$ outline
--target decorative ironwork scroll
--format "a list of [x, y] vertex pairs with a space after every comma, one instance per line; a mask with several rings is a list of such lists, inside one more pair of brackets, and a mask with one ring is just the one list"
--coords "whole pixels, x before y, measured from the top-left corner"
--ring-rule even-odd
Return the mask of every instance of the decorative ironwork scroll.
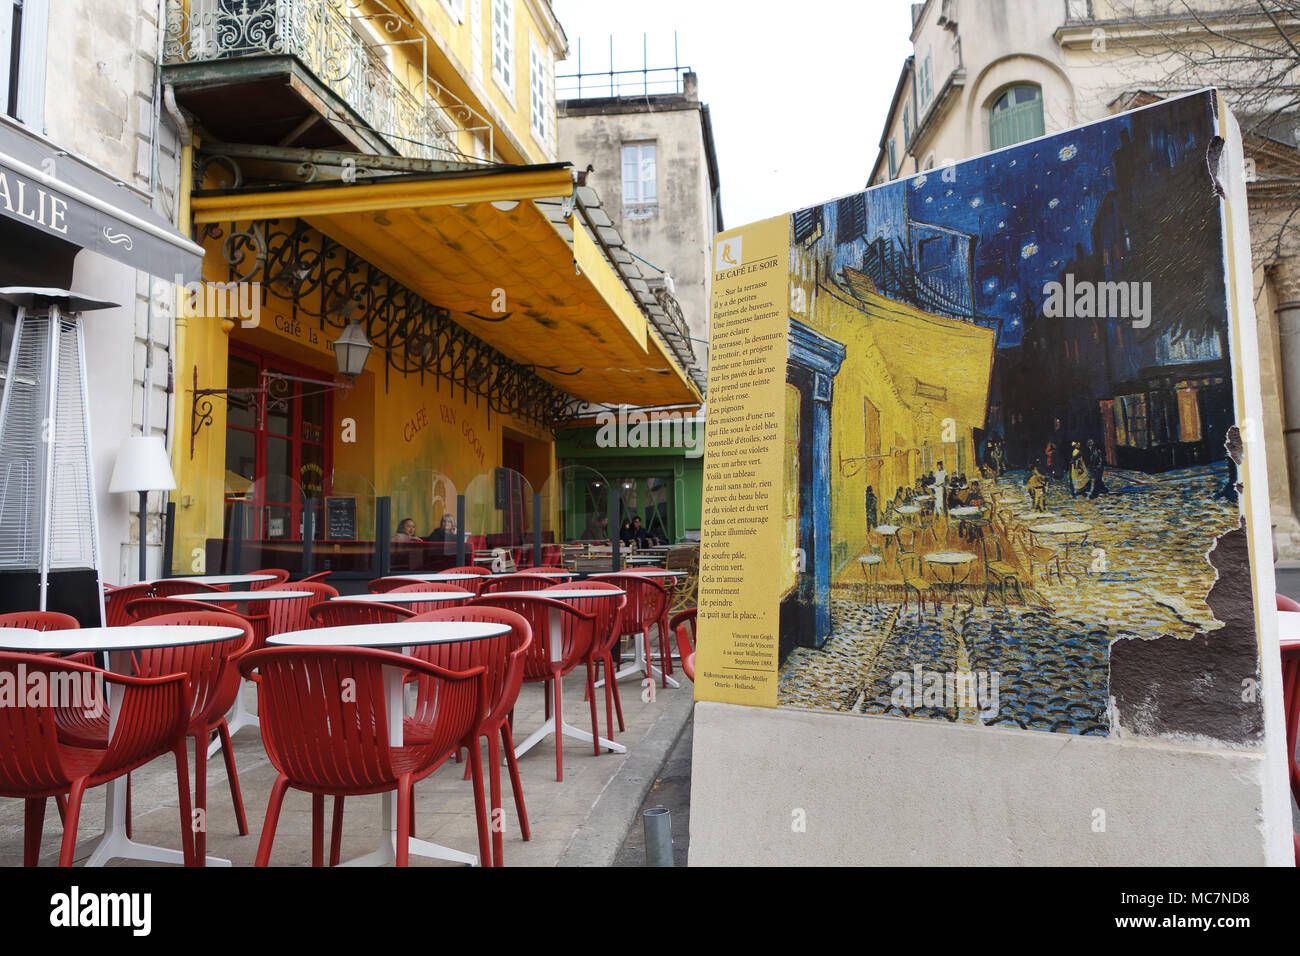
[[341, 332], [353, 318], [358, 320], [375, 350], [385, 355], [385, 381], [390, 370], [405, 375], [432, 375], [468, 397], [485, 400], [490, 410], [554, 429], [576, 418], [584, 403], [536, 374], [537, 366], [516, 362], [481, 340], [452, 319], [447, 309], [431, 304], [341, 244], [298, 219], [257, 221], [242, 228], [208, 225], [204, 235], [221, 240], [221, 252], [231, 282], [258, 282], [292, 305], [291, 320], [304, 316], [315, 320], [323, 332]]

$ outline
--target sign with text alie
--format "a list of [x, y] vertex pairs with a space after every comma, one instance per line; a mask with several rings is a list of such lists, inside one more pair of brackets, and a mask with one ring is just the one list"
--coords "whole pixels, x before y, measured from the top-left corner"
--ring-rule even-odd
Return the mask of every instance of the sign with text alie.
[[1244, 424], [1260, 414], [1240, 136], [1216, 91], [1202, 91], [722, 233], [715, 243], [696, 694], [703, 700], [1085, 735], [1170, 737], [1258, 748], [1263, 735], [1261, 656], [1274, 624], [1256, 608], [1251, 585], [1270, 532], [1262, 454]]

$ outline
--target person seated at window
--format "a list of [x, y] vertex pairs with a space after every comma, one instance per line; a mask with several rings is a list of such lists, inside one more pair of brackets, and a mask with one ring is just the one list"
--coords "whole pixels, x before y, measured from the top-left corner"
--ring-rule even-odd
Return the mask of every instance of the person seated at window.
[[426, 540], [433, 542], [450, 542], [457, 540], [457, 530], [454, 516], [449, 513], [444, 513], [439, 526], [429, 534]]
[[[607, 515], [593, 513], [588, 521], [581, 540], [596, 541], [609, 541]], [[630, 527], [629, 523], [625, 523], [624, 527]]]
[[416, 534], [416, 525], [413, 518], [408, 517], [400, 522], [396, 532], [393, 537], [393, 542], [418, 542], [422, 540]]
[[639, 516], [634, 516], [631, 520], [630, 524], [625, 526], [620, 533], [620, 540], [625, 544], [633, 544], [637, 547], [644, 548], [649, 546], [649, 534], [641, 525], [641, 520]]

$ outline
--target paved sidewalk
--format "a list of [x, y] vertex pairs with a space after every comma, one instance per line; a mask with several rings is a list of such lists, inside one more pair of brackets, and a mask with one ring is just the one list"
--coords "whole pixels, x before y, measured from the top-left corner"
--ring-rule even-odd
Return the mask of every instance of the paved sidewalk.
[[646, 865], [645, 839], [641, 815], [645, 810], [654, 807], [664, 807], [671, 811], [671, 830], [673, 850], [673, 866], [687, 867], [689, 844], [691, 768], [693, 737], [693, 719], [686, 723], [671, 753], [650, 790], [646, 794], [614, 862], [615, 866], [642, 867]]
[[[518, 761], [533, 838], [526, 843], [521, 838], [506, 769], [502, 768], [503, 805], [505, 810], [504, 861], [507, 866], [612, 865], [641, 804], [690, 715], [694, 688], [680, 671], [674, 673], [684, 684], [679, 690], [657, 688], [654, 702], [642, 701], [643, 687], [631, 679], [619, 685], [627, 731], [615, 736], [630, 752], [595, 756], [590, 745], [568, 737], [564, 744], [564, 782], [555, 781], [554, 738], [547, 738]], [[254, 728], [245, 728], [235, 736], [234, 747], [250, 833], [238, 837], [224, 766], [219, 753], [208, 765], [208, 855], [230, 859], [236, 867], [253, 865], [275, 774]], [[471, 783], [461, 778], [466, 765], [451, 761], [416, 786], [416, 837], [468, 852], [478, 853]], [[173, 759], [168, 755], [133, 773], [134, 839], [176, 849], [181, 844]], [[285, 799], [270, 860], [272, 866], [308, 866], [311, 860], [310, 795], [291, 790]], [[347, 798], [342, 859], [358, 856], [374, 848], [379, 840], [380, 796]], [[0, 800], [0, 865], [17, 866], [22, 860], [23, 801], [15, 799]], [[516, 711], [516, 741], [522, 740], [544, 719], [541, 685], [524, 685]], [[578, 669], [564, 681], [565, 716], [574, 727], [590, 728], [590, 710], [583, 700], [584, 670]], [[104, 793], [102, 786], [87, 794], [80, 821], [80, 840], [90, 839], [102, 829]], [[53, 803], [48, 807], [40, 864], [55, 866], [63, 830]], [[456, 865], [412, 856], [412, 866]], [[605, 717], [603, 691], [598, 691], [598, 710], [603, 734]], [[245, 688], [250, 709], [256, 708], [255, 691]], [[332, 801], [326, 801], [326, 842]], [[129, 865], [118, 859], [111, 866]]]

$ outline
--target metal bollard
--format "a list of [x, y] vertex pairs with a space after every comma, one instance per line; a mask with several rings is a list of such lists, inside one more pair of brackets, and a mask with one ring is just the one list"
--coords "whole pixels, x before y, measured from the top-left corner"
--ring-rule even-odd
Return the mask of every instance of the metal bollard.
[[642, 815], [647, 860], [646, 865], [650, 867], [674, 867], [671, 827], [671, 811], [663, 806], [646, 809]]

